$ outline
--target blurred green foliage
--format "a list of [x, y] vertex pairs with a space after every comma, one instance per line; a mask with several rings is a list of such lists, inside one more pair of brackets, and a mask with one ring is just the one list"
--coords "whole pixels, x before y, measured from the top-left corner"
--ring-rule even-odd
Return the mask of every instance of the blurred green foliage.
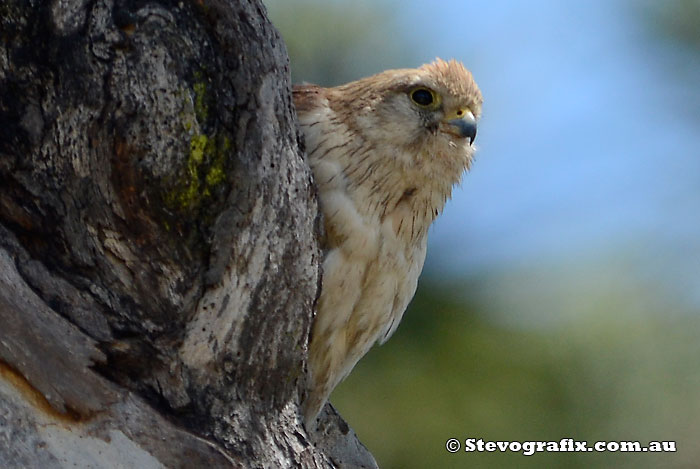
[[669, 0], [662, 2], [652, 2], [650, 13], [648, 17], [652, 26], [656, 27], [661, 35], [671, 38], [683, 45], [688, 46], [700, 51], [700, 0]]
[[376, 73], [389, 68], [399, 68], [416, 65], [409, 62], [413, 58], [409, 52], [413, 46], [411, 38], [393, 36], [396, 28], [392, 11], [401, 3], [397, 2], [360, 0], [351, 2], [310, 0], [264, 0], [271, 19], [285, 40], [291, 60], [292, 79], [294, 83], [308, 82], [326, 86], [333, 86]]
[[[374, 348], [333, 395], [331, 399], [385, 468], [464, 467], [677, 467], [684, 463], [690, 467], [700, 456], [700, 449], [696, 443], [700, 430], [700, 370], [696, 364], [700, 349], [697, 339], [700, 327], [696, 318], [679, 311], [668, 313], [675, 318], [669, 321], [654, 319], [656, 311], [632, 312], [625, 308], [625, 295], [616, 298], [607, 291], [591, 291], [577, 301], [586, 302], [593, 311], [558, 326], [525, 328], [496, 323], [489, 319], [503, 314], [482, 298], [483, 282], [467, 281], [440, 286], [425, 278], [397, 333], [385, 346]], [[600, 440], [638, 440], [643, 443], [654, 440], [678, 440], [679, 454], [585, 453], [544, 453], [527, 456], [515, 453], [448, 453], [444, 447], [447, 438], [495, 440], [556, 441], [566, 437], [593, 442]], [[638, 291], [636, 301], [644, 304], [650, 292]], [[464, 301], [465, 294], [481, 301]]]

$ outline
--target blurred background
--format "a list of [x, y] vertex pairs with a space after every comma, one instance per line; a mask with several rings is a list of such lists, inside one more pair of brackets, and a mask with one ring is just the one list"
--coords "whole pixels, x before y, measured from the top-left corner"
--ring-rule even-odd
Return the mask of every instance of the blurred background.
[[[469, 467], [699, 467], [700, 463], [700, 0], [596, 0], [585, 2], [542, 0], [492, 2], [488, 0], [399, 1], [267, 0], [268, 13], [288, 44], [294, 81], [336, 85], [390, 68], [415, 67], [439, 57], [460, 59], [473, 73], [485, 96], [476, 163], [431, 231], [428, 256], [418, 292], [395, 336], [384, 346], [374, 348], [330, 398], [384, 468]], [[444, 442], [451, 437], [493, 440], [606, 440], [677, 440], [678, 453], [541, 453], [529, 456], [513, 453], [447, 453]]]

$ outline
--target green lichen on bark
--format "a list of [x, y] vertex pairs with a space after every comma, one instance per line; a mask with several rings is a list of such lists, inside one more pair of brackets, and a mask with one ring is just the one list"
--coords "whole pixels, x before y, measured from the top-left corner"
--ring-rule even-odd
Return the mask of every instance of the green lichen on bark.
[[206, 200], [212, 196], [216, 188], [225, 182], [226, 178], [225, 169], [226, 158], [231, 148], [230, 140], [226, 135], [216, 134], [209, 136], [202, 134], [195, 134], [190, 139], [186, 169], [173, 188], [166, 197], [166, 202], [170, 208], [190, 212], [198, 210]]
[[208, 115], [208, 106], [206, 100], [206, 84], [202, 81], [197, 81], [193, 86], [195, 94], [194, 107], [195, 105], [195, 113], [197, 117], [200, 122], [206, 122]]
[[226, 165], [227, 157], [231, 149], [231, 140], [229, 136], [221, 132], [206, 133], [204, 129], [208, 127], [207, 120], [210, 116], [208, 103], [211, 98], [207, 94], [207, 85], [200, 72], [194, 74], [196, 81], [192, 87], [191, 101], [184, 106], [191, 111], [181, 116], [185, 133], [189, 138], [187, 160], [183, 170], [177, 181], [166, 195], [165, 200], [167, 206], [172, 210], [182, 213], [196, 214], [226, 180]]

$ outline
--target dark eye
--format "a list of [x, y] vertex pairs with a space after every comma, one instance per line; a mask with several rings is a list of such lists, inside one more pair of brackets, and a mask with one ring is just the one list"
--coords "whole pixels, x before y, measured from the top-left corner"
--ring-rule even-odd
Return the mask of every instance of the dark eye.
[[434, 101], [433, 93], [429, 90], [424, 88], [420, 88], [413, 90], [410, 94], [412, 101], [421, 106], [430, 106]]

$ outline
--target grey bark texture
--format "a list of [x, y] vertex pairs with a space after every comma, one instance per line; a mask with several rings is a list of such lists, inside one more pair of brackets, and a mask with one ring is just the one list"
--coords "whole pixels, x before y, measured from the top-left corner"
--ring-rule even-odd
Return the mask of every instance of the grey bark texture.
[[312, 176], [301, 149], [290, 92], [287, 52], [259, 1], [3, 0], [0, 8], [0, 467], [138, 467], [255, 467], [376, 467], [376, 463], [338, 414], [328, 405], [316, 432], [309, 434], [300, 422], [299, 407], [305, 388], [307, 342], [320, 282], [319, 217]]

